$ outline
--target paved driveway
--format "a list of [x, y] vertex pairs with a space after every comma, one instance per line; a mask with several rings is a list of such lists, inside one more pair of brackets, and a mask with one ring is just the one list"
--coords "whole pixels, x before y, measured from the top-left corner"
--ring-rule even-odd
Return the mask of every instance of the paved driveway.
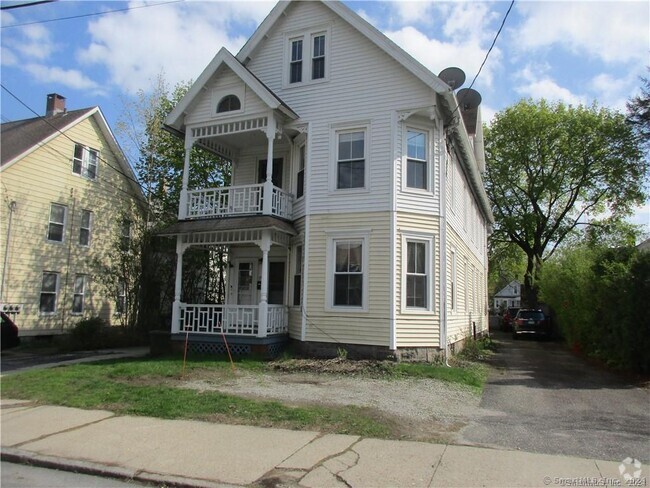
[[556, 343], [531, 340], [513, 340], [506, 334], [498, 332], [493, 335], [500, 347], [495, 359], [496, 370], [486, 384], [478, 417], [460, 432], [460, 441], [542, 453], [570, 455], [620, 461], [628, 457], [639, 459], [645, 464], [650, 464], [650, 390], [642, 388], [577, 358], [563, 346]]

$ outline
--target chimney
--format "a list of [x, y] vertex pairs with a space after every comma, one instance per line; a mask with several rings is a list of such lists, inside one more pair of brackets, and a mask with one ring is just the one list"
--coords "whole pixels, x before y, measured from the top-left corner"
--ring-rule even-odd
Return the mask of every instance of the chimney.
[[47, 94], [46, 117], [53, 116], [60, 113], [64, 113], [66, 111], [65, 104], [65, 97], [55, 93]]

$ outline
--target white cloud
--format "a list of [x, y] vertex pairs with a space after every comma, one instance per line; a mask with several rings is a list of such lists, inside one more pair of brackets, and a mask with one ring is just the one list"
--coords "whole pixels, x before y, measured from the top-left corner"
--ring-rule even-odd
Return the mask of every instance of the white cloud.
[[588, 103], [585, 97], [574, 94], [568, 89], [559, 85], [559, 84], [545, 73], [548, 67], [528, 65], [514, 76], [522, 82], [516, 86], [515, 91], [525, 97], [530, 97], [534, 99], [539, 99], [543, 98], [551, 102], [560, 101], [569, 104], [576, 105]]
[[1, 52], [0, 61], [3, 66], [14, 66], [18, 64], [18, 58], [14, 52], [7, 47], [2, 45]]
[[514, 37], [519, 48], [532, 50], [553, 45], [561, 46], [579, 54], [585, 54], [609, 63], [616, 62], [648, 62], [648, 47], [650, 39], [650, 33], [648, 29], [648, 18], [650, 14], [650, 4], [646, 2], [625, 1], [615, 2], [585, 2], [521, 2], [517, 4], [518, 11], [526, 20], [515, 29]]
[[173, 85], [180, 81], [196, 79], [222, 46], [236, 53], [246, 40], [246, 36], [231, 34], [230, 30], [234, 24], [251, 23], [256, 26], [272, 8], [272, 2], [189, 2], [188, 3], [155, 7], [155, 16], [152, 9], [138, 9], [103, 17], [89, 24], [89, 32], [92, 38], [91, 44], [78, 52], [78, 59], [83, 63], [102, 65], [108, 70], [111, 82], [126, 91], [133, 93], [139, 89], [147, 89], [158, 74], [164, 69], [166, 81]]
[[402, 1], [394, 2], [391, 6], [397, 17], [397, 21], [406, 24], [420, 22], [429, 17], [432, 6], [432, 2], [420, 0], [421, 1]]
[[102, 93], [100, 86], [81, 72], [77, 70], [68, 70], [57, 67], [47, 66], [41, 64], [31, 63], [22, 67], [42, 84], [57, 83], [70, 88], [84, 90], [91, 90], [98, 94]]
[[[462, 69], [467, 76], [466, 87], [470, 82], [477, 72], [485, 56], [486, 49], [482, 48], [477, 39], [470, 39], [465, 42], [446, 42], [430, 38], [415, 28], [408, 26], [397, 31], [385, 32], [385, 34], [411, 55], [435, 74], [447, 67], [456, 66]], [[501, 59], [501, 51], [495, 47], [490, 55], [490, 59], [481, 72], [480, 85], [490, 86], [494, 76], [494, 72]]]

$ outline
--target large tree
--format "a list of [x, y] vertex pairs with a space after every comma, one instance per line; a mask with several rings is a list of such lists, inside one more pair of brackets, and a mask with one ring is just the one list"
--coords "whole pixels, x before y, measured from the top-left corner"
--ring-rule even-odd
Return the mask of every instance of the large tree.
[[650, 78], [641, 78], [642, 84], [641, 93], [633, 97], [628, 101], [627, 106], [628, 115], [627, 118], [628, 122], [633, 128], [638, 135], [646, 149], [650, 149]]
[[645, 201], [648, 163], [643, 157], [638, 139], [622, 114], [604, 108], [567, 105], [542, 101], [523, 100], [496, 115], [490, 127], [485, 129], [485, 144], [487, 165], [486, 188], [492, 204], [496, 223], [492, 240], [504, 243], [511, 243], [521, 249], [527, 258], [524, 279], [524, 300], [530, 307], [537, 304], [536, 280], [543, 264], [563, 242], [583, 225], [597, 226], [606, 219], [608, 225], [615, 223], [631, 213], [632, 209]]

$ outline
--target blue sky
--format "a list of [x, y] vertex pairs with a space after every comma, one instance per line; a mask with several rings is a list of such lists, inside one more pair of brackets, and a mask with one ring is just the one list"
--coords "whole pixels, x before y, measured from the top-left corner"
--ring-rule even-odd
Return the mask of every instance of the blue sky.
[[[224, 1], [64, 1], [1, 11], [1, 83], [37, 113], [44, 114], [46, 94], [56, 92], [66, 97], [68, 110], [99, 105], [113, 129], [124, 110], [124, 102], [148, 87], [162, 71], [170, 84], [196, 78], [223, 45], [235, 54], [276, 2]], [[640, 90], [640, 79], [650, 62], [650, 1], [516, 1], [498, 41], [474, 86], [482, 95], [483, 118], [488, 121], [493, 114], [526, 97], [599, 105], [624, 111], [626, 101]], [[474, 1], [344, 2], [436, 74], [450, 65], [465, 70], [468, 86], [478, 70], [511, 2], [507, 1], [486, 2]], [[2, 122], [35, 116], [3, 89], [0, 97]], [[650, 226], [650, 204], [638, 211], [634, 221]], [[49, 22], [42, 21], [99, 13], [103, 14]], [[2, 7], [22, 2], [2, 1]]]

